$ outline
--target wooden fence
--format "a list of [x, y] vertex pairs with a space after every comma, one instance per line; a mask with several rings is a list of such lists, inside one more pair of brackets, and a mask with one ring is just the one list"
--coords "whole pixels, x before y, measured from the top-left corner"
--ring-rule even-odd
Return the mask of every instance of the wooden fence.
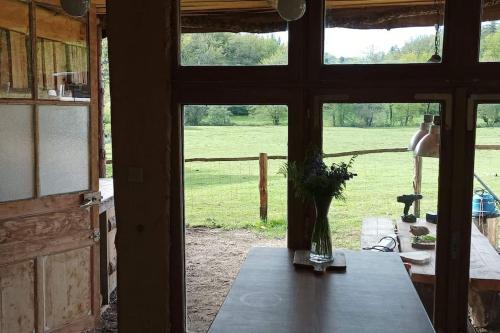
[[[193, 158], [185, 159], [185, 163], [200, 162], [230, 162], [253, 161], [259, 161], [259, 176], [260, 212], [260, 218], [265, 221], [267, 220], [268, 212], [268, 190], [267, 186], [268, 174], [268, 160], [287, 160], [287, 156], [283, 155], [268, 155], [265, 153], [260, 153], [259, 156], [243, 157], [207, 158]], [[395, 153], [409, 152], [407, 148], [384, 148], [382, 149], [377, 149], [350, 151], [336, 153], [324, 154], [325, 158], [345, 157], [357, 155], [359, 156], [372, 154]], [[420, 194], [421, 189], [422, 163], [422, 157], [414, 157], [415, 161], [415, 171], [413, 185], [415, 194]], [[476, 145], [476, 150], [500, 150], [500, 145]], [[416, 201], [414, 207], [414, 213], [418, 218], [420, 215], [420, 205], [419, 201]], [[107, 160], [105, 164], [112, 164], [112, 160]]]

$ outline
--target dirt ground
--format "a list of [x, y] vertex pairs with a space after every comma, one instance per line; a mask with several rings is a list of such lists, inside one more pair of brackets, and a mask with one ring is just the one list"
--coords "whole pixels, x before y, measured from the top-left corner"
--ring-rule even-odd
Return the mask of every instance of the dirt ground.
[[188, 332], [193, 333], [206, 332], [210, 325], [229, 290], [250, 248], [256, 246], [263, 246], [286, 247], [286, 241], [267, 239], [259, 236], [252, 232], [243, 230], [229, 231], [224, 231], [217, 229], [195, 228], [197, 229], [189, 229], [186, 235], [187, 309]]
[[[257, 246], [278, 247], [286, 247], [286, 240], [269, 239], [252, 232], [244, 230], [227, 231], [219, 229], [197, 228], [191, 228], [186, 230], [186, 254], [187, 322], [189, 333], [202, 333], [207, 331], [230, 288], [250, 248]], [[103, 313], [103, 328], [89, 333], [118, 333], [116, 319], [116, 296], [113, 302]]]

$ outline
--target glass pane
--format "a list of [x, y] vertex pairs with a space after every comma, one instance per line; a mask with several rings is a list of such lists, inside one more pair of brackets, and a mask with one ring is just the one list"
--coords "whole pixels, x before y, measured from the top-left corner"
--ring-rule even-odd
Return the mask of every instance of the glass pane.
[[471, 206], [472, 210], [470, 268], [469, 311], [471, 322], [478, 332], [494, 332], [499, 327], [498, 316], [500, 309], [498, 301], [500, 297], [498, 289], [492, 286], [498, 286], [500, 279], [499, 233], [498, 229], [500, 184], [500, 150], [500, 104], [480, 104], [477, 108], [477, 116], [476, 143], [474, 167], [474, 180]]
[[0, 202], [30, 198], [34, 196], [34, 149], [33, 126], [33, 114], [31, 106], [23, 105], [0, 105]]
[[37, 42], [37, 71], [39, 99], [54, 99], [66, 101], [88, 101], [90, 96], [89, 77], [89, 52], [87, 40], [87, 19], [71, 17], [65, 14], [60, 7], [45, 5], [38, 5], [36, 12]]
[[28, 6], [24, 1], [10, 0], [0, 0], [0, 94], [0, 98], [31, 98], [31, 85], [29, 56], [30, 52], [29, 23], [29, 10]]
[[441, 62], [444, 12], [444, 1], [424, 2], [420, 5], [397, 4], [397, 2], [389, 1], [371, 4], [367, 1], [355, 2], [347, 2], [326, 0], [326, 14], [324, 64], [383, 64]]
[[40, 189], [41, 196], [85, 190], [89, 189], [89, 114], [88, 107], [82, 106], [39, 106], [39, 167]]
[[481, 31], [480, 50], [480, 62], [500, 62], [500, 4], [494, 1], [483, 1], [483, 7]]
[[272, 5], [273, 1], [245, 1], [205, 2], [200, 6], [199, 1], [187, 0], [181, 0], [181, 64], [185, 66], [248, 66], [271, 65], [288, 65], [288, 40], [287, 23], [279, 15]]
[[[354, 160], [353, 169], [358, 175], [348, 182], [344, 192], [345, 200], [334, 200], [328, 215], [332, 232], [333, 248], [363, 249], [375, 252], [386, 250], [403, 253], [406, 262], [411, 261], [410, 257], [423, 256], [421, 264], [415, 262], [409, 264], [413, 282], [430, 317], [433, 312], [436, 230], [438, 194], [439, 158], [427, 157], [433, 149], [439, 154], [440, 130], [439, 117], [432, 117], [439, 114], [440, 105], [433, 103], [381, 103], [343, 104], [339, 103], [323, 105], [323, 149], [326, 156], [325, 162], [328, 167], [334, 163], [347, 162], [354, 155], [358, 155]], [[410, 227], [426, 227], [428, 230], [416, 235], [410, 231]], [[425, 136], [436, 139], [431, 146], [423, 143], [428, 142]], [[429, 121], [423, 122], [424, 114]]]
[[[215, 106], [197, 105], [184, 106], [184, 164], [186, 243], [187, 326], [189, 332], [203, 332], [207, 331], [232, 283], [247, 252], [253, 246], [277, 246], [286, 247], [287, 209], [287, 180], [277, 172], [287, 159], [288, 118], [286, 106], [252, 105]], [[262, 190], [263, 174], [267, 175], [267, 205]], [[267, 163], [263, 157], [262, 153], [267, 153]], [[267, 165], [267, 174], [261, 166]]]

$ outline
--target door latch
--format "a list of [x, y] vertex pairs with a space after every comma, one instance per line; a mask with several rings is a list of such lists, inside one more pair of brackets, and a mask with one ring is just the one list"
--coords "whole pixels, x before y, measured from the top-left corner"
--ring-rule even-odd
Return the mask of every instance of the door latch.
[[84, 194], [83, 197], [83, 201], [81, 205], [79, 206], [82, 208], [87, 208], [93, 206], [99, 205], [101, 203], [102, 197], [100, 191], [96, 191], [98, 192], [93, 192]]

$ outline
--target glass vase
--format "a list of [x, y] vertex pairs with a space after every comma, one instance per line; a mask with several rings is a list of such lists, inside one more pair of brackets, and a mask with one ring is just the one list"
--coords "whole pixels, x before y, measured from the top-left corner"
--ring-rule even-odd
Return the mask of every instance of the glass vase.
[[333, 261], [333, 256], [331, 234], [328, 218], [328, 213], [332, 200], [332, 196], [319, 196], [314, 198], [314, 202], [316, 211], [316, 219], [311, 240], [310, 261], [317, 263], [323, 263]]

